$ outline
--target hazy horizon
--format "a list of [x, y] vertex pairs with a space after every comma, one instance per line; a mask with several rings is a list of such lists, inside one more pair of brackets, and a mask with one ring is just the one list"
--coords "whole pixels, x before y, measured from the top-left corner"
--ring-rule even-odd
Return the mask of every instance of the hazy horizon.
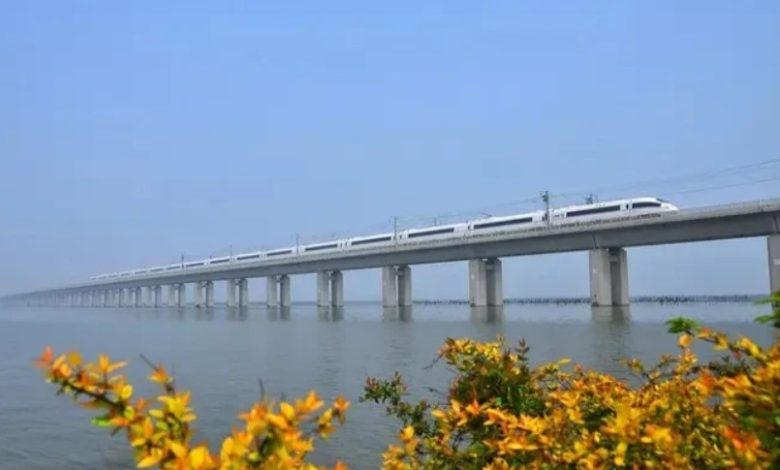
[[[593, 3], [572, 5], [496, 3], [478, 5], [467, 3], [366, 5], [358, 2], [287, 4], [217, 4], [182, 2], [115, 4], [44, 2], [8, 4], [0, 21], [0, 160], [0, 295], [84, 280], [94, 275], [243, 250], [309, 242], [337, 234], [369, 233], [391, 229], [394, 215], [407, 227], [483, 213], [513, 213], [541, 207], [539, 191], [552, 191], [555, 206], [580, 201], [591, 191], [601, 198], [645, 195], [666, 197], [683, 208], [780, 196], [780, 115], [780, 3], [703, 2], [635, 4]], [[630, 295], [761, 293], [769, 290], [765, 238], [627, 249]], [[587, 253], [569, 253], [504, 259], [504, 290], [506, 297], [588, 296]], [[414, 298], [460, 299], [468, 296], [466, 263], [413, 266]], [[345, 272], [345, 300], [380, 299], [380, 270]], [[293, 300], [315, 298], [313, 274], [293, 277]], [[264, 298], [264, 283], [255, 279], [250, 288], [253, 302]]]

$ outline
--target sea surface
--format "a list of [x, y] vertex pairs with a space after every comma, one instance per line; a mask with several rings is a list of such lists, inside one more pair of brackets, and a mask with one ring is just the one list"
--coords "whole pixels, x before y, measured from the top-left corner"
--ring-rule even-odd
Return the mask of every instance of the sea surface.
[[767, 345], [776, 337], [769, 327], [755, 324], [752, 319], [767, 309], [746, 303], [710, 303], [678, 305], [637, 304], [627, 309], [593, 309], [587, 305], [509, 305], [500, 310], [472, 309], [463, 305], [416, 305], [407, 311], [384, 310], [376, 303], [352, 303], [335, 312], [302, 303], [282, 312], [255, 305], [243, 310], [209, 309], [56, 308], [0, 307], [0, 469], [113, 469], [134, 468], [124, 436], [110, 437], [108, 431], [90, 426], [91, 412], [72, 405], [70, 399], [55, 395], [53, 386], [45, 383], [31, 362], [47, 344], [59, 351], [79, 349], [88, 359], [102, 353], [131, 362], [127, 373], [136, 383], [136, 394], [152, 394], [155, 389], [143, 381], [148, 372], [140, 353], [165, 364], [176, 373], [178, 387], [192, 390], [200, 438], [209, 442], [214, 450], [236, 422], [234, 416], [260, 396], [260, 380], [267, 394], [291, 398], [315, 389], [329, 401], [341, 393], [352, 402], [345, 425], [327, 442], [319, 444], [313, 458], [316, 463], [331, 465], [340, 458], [356, 469], [378, 468], [381, 451], [393, 440], [400, 426], [378, 406], [357, 401], [367, 376], [388, 376], [399, 370], [408, 381], [413, 397], [437, 400], [441, 397], [429, 389], [445, 390], [452, 374], [442, 363], [428, 369], [446, 337], [468, 337], [488, 341], [502, 334], [511, 344], [524, 337], [530, 345], [533, 363], [547, 362], [563, 357], [596, 369], [628, 377], [620, 360], [633, 356], [652, 363], [661, 354], [675, 352], [676, 339], [665, 331], [664, 320], [677, 314], [696, 318], [712, 327], [734, 334], [746, 334]]

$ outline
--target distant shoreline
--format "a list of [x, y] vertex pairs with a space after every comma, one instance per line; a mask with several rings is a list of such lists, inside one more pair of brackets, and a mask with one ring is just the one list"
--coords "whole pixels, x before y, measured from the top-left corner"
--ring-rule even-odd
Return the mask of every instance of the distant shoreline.
[[[765, 295], [753, 294], [735, 294], [733, 295], [646, 295], [631, 297], [629, 301], [633, 304], [690, 304], [713, 303], [754, 303], [766, 297]], [[505, 304], [545, 305], [550, 304], [560, 305], [573, 304], [590, 304], [591, 300], [589, 297], [530, 297], [528, 298], [508, 298], [504, 300]], [[443, 300], [414, 300], [413, 304], [430, 305], [440, 305], [444, 304], [459, 305], [466, 305], [470, 301], [461, 299]]]

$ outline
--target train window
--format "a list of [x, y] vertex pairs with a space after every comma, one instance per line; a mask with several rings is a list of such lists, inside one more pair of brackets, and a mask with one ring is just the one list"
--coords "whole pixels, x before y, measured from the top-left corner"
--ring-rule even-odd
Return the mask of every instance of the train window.
[[279, 251], [271, 252], [267, 253], [267, 256], [276, 256], [281, 255], [288, 254], [292, 253], [292, 250], [281, 250], [283, 251]]
[[178, 266], [172, 266], [165, 269], [168, 270], [176, 270], [181, 268]]
[[632, 206], [633, 209], [646, 208], [654, 208], [661, 207], [661, 203], [655, 202], [634, 202]]
[[575, 217], [589, 215], [611, 212], [618, 211], [620, 210], [621, 206], [617, 205], [609, 206], [577, 210], [567, 212], [567, 217]]
[[424, 231], [420, 232], [413, 232], [408, 234], [408, 238], [413, 238], [427, 236], [449, 233], [453, 233], [455, 229], [452, 227], [448, 228], [438, 229]]
[[209, 263], [212, 264], [220, 264], [229, 262], [231, 260], [228, 258], [225, 258], [221, 259], [213, 260]]
[[321, 245], [305, 247], [303, 251], [315, 251], [328, 249], [335, 248], [337, 247], [337, 243], [333, 243], [329, 244]]
[[528, 223], [532, 222], [532, 217], [526, 217], [528, 218], [513, 219], [482, 223], [473, 225], [475, 230], [490, 228], [509, 225], [521, 224]]
[[372, 238], [353, 241], [351, 244], [353, 246], [366, 244], [375, 243], [392, 240], [392, 236], [384, 236], [382, 237], [376, 237]]
[[236, 259], [240, 261], [242, 261], [252, 259], [256, 259], [260, 258], [260, 254], [252, 254], [250, 255], [238, 256]]
[[192, 267], [203, 266], [204, 264], [204, 262], [197, 262], [193, 263], [190, 263], [185, 265], [185, 267]]

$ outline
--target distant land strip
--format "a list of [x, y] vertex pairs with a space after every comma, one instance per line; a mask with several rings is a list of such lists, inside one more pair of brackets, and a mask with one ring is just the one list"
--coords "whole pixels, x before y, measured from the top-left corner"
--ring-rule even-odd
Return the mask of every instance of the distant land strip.
[[[757, 294], [737, 294], [733, 295], [651, 295], [635, 296], [630, 298], [631, 303], [683, 304], [714, 303], [755, 303], [767, 296]], [[589, 297], [530, 297], [528, 298], [508, 298], [504, 300], [504, 304], [541, 304], [553, 304], [557, 305], [568, 304], [590, 304], [591, 300]], [[452, 300], [414, 300], [413, 304], [429, 305], [444, 304], [463, 305], [468, 304], [469, 300], [456, 299]]]

